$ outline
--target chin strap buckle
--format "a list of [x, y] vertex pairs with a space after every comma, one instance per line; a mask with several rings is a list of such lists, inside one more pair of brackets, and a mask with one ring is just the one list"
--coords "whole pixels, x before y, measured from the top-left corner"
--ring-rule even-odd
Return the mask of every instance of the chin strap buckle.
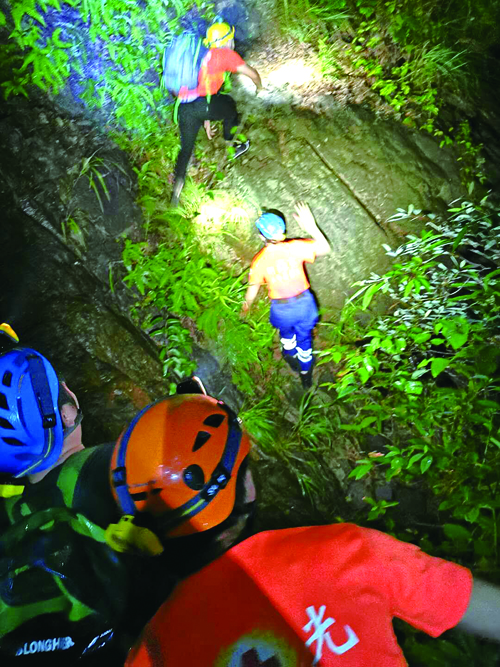
[[138, 526], [134, 524], [134, 517], [130, 515], [124, 515], [117, 524], [110, 524], [105, 531], [105, 539], [107, 544], [114, 550], [120, 553], [138, 553], [153, 556], [160, 555], [164, 549], [158, 538], [152, 531], [147, 528]]

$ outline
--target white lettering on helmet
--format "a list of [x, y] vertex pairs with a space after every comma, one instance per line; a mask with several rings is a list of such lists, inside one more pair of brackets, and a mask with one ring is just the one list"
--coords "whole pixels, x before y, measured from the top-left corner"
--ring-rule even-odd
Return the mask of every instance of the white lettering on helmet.
[[75, 645], [71, 637], [67, 636], [65, 637], [50, 638], [31, 642], [28, 644], [27, 642], [16, 651], [16, 656], [32, 654], [57, 650], [66, 650]]

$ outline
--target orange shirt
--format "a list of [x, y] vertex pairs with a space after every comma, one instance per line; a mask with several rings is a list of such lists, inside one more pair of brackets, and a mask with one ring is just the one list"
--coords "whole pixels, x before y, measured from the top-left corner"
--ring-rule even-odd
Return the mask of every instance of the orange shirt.
[[396, 616], [434, 637], [458, 624], [466, 611], [472, 590], [472, 576], [469, 570], [453, 563], [423, 553], [417, 546], [399, 541], [383, 533], [349, 524], [298, 528], [265, 532], [249, 538], [179, 585], [146, 627], [138, 646], [129, 655], [126, 665], [130, 667], [217, 667], [239, 666], [310, 667], [315, 664], [326, 667], [402, 667], [406, 662], [393, 631], [392, 619]]
[[260, 285], [267, 282], [269, 293], [269, 297], [273, 299], [290, 298], [298, 295], [308, 289], [310, 285], [305, 273], [303, 265], [304, 262], [313, 263], [316, 257], [315, 248], [315, 241], [311, 239], [300, 239], [267, 244], [252, 260], [249, 277], [249, 284]]
[[246, 63], [234, 50], [227, 48], [212, 48], [205, 58], [201, 67], [198, 79], [199, 82], [196, 90], [198, 97], [203, 97], [216, 94], [223, 85], [225, 72], [236, 72], [239, 66]]

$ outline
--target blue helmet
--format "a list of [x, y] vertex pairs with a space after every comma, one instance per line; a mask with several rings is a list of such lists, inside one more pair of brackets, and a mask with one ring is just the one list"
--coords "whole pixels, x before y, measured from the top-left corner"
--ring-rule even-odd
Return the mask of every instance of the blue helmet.
[[0, 356], [0, 472], [7, 473], [17, 477], [30, 473], [39, 472], [48, 468], [56, 462], [61, 453], [63, 445], [63, 426], [58, 406], [59, 382], [52, 365], [39, 353], [29, 348], [16, 348]]
[[270, 212], [266, 212], [259, 217], [255, 223], [262, 235], [268, 239], [279, 239], [285, 234], [285, 222], [279, 215]]

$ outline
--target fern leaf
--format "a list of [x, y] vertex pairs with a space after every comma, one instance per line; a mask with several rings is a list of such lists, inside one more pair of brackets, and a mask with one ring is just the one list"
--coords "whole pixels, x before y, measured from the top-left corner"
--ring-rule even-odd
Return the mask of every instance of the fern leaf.
[[55, 30], [54, 31], [52, 35], [52, 40], [55, 47], [63, 49], [67, 48], [71, 46], [71, 42], [62, 42], [60, 39], [60, 35], [62, 31], [62, 27], [61, 29], [60, 27]]
[[46, 27], [46, 24], [44, 18], [37, 12], [35, 8], [31, 9], [28, 9], [24, 12], [33, 19], [35, 20], [45, 27]]

